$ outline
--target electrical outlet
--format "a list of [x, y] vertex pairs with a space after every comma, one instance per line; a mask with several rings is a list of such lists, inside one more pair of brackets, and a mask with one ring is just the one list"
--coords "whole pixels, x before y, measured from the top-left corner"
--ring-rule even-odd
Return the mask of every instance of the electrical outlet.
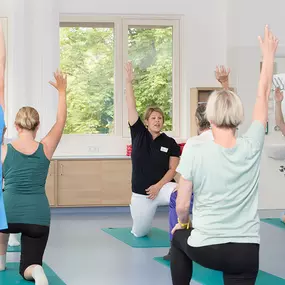
[[99, 147], [93, 146], [89, 146], [88, 149], [89, 152], [94, 153], [99, 153]]

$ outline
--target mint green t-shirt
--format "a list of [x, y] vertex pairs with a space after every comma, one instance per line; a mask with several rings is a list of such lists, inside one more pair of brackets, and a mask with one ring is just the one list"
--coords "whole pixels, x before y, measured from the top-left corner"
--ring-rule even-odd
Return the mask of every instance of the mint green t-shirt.
[[194, 229], [188, 239], [189, 246], [197, 247], [231, 242], [236, 243], [260, 243], [259, 233], [258, 200], [258, 189], [261, 155], [264, 142], [265, 130], [263, 124], [259, 121], [254, 121], [246, 133], [237, 139], [235, 147], [231, 148], [225, 148], [217, 144], [211, 140], [202, 144], [185, 146], [177, 170], [184, 178], [193, 182], [194, 203], [192, 224]]

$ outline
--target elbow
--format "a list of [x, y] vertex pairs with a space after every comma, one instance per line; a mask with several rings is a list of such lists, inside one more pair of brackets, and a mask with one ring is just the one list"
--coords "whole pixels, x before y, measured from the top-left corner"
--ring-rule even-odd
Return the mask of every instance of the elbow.
[[179, 215], [185, 215], [183, 214], [189, 213], [189, 209], [190, 203], [189, 205], [187, 204], [178, 204], [176, 208], [176, 211], [179, 217]]

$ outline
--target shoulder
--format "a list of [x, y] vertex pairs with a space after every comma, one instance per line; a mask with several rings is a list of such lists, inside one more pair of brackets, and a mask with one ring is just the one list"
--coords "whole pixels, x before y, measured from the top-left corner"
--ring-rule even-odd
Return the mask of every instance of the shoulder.
[[165, 133], [161, 133], [161, 138], [162, 136], [163, 140], [169, 143], [178, 145], [178, 144], [175, 139], [169, 136]]
[[263, 147], [265, 136], [265, 128], [263, 124], [260, 121], [256, 120], [254, 121], [253, 121], [248, 129], [244, 134], [239, 137], [239, 141], [242, 142], [249, 148], [254, 152], [259, 151], [261, 151]]
[[130, 125], [129, 123], [130, 128], [133, 129], [138, 128], [139, 126], [139, 128], [143, 127], [145, 130], [146, 128], [142, 121], [140, 117], [139, 116], [137, 120], [134, 124]]
[[195, 136], [188, 139], [186, 145], [191, 146], [198, 146], [203, 145], [208, 143], [206, 142], [212, 142], [213, 140], [213, 136], [211, 130], [200, 135]]
[[162, 139], [165, 144], [166, 145], [171, 148], [174, 149], [176, 149], [180, 151], [180, 147], [179, 145], [174, 138], [170, 137], [164, 133], [161, 134], [162, 138]]
[[132, 125], [129, 124], [131, 135], [132, 139], [136, 139], [134, 138], [139, 137], [142, 135], [145, 135], [148, 131], [144, 124], [143, 123], [140, 117], [138, 117], [137, 121]]

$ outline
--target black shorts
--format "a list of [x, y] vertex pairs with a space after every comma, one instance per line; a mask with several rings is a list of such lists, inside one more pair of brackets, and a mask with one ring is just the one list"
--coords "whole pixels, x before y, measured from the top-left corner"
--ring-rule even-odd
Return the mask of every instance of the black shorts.
[[42, 265], [42, 261], [44, 252], [46, 247], [49, 235], [49, 230], [50, 230], [49, 226], [36, 225], [32, 224], [24, 224], [8, 223], [8, 229], [0, 230], [1, 233], [11, 234], [10, 233], [14, 234], [21, 233], [21, 254], [20, 267], [19, 272], [24, 278], [24, 273], [27, 268], [32, 265]]

